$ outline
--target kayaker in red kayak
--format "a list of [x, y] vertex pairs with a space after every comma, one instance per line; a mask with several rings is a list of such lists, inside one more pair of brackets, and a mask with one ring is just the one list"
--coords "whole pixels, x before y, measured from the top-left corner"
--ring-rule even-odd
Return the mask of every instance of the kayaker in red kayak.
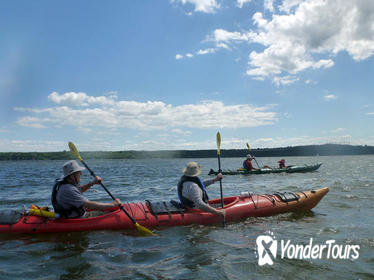
[[225, 210], [218, 210], [207, 203], [209, 199], [205, 187], [206, 187], [222, 179], [223, 175], [220, 173], [213, 179], [202, 182], [198, 176], [200, 175], [202, 170], [200, 165], [195, 162], [189, 162], [182, 172], [183, 174], [178, 184], [178, 195], [181, 202], [185, 207], [193, 208], [197, 208], [203, 211], [209, 212], [218, 215], [225, 216]]
[[255, 158], [253, 157], [249, 154], [247, 154], [246, 159], [243, 163], [243, 168], [244, 168], [249, 171], [254, 170], [261, 170], [259, 169], [254, 167], [252, 163], [252, 160]]
[[280, 159], [282, 160], [278, 161], [279, 165], [279, 169], [280, 168], [283, 169], [281, 168], [286, 168], [285, 161], [285, 159]]
[[110, 203], [103, 203], [89, 200], [81, 194], [86, 191], [95, 184], [100, 184], [102, 180], [100, 177], [96, 176], [93, 181], [84, 185], [80, 185], [82, 171], [86, 169], [80, 165], [74, 160], [70, 160], [63, 165], [63, 176], [57, 180], [53, 188], [52, 197], [52, 202], [55, 212], [59, 214], [61, 217], [68, 218], [86, 218], [101, 214], [96, 211], [94, 213], [86, 212], [85, 208], [93, 210], [99, 210], [101, 211], [121, 205], [121, 201], [117, 199]]

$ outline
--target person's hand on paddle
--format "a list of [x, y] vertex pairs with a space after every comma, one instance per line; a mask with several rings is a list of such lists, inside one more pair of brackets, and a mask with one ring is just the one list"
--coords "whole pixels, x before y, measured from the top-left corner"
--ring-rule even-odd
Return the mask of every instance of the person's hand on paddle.
[[225, 219], [226, 217], [226, 211], [223, 209], [219, 211], [223, 218]]
[[122, 205], [121, 201], [119, 200], [121, 199], [116, 198], [112, 203], [114, 208], [115, 207]]
[[93, 185], [97, 184], [101, 184], [102, 182], [102, 178], [98, 176], [95, 176], [93, 181], [92, 182]]
[[214, 180], [215, 182], [219, 181], [223, 179], [223, 177], [222, 173], [218, 173]]

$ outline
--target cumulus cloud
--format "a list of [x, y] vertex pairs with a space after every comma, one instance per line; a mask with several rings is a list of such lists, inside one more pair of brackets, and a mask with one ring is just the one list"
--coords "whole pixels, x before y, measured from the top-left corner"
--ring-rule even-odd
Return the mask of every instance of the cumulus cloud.
[[48, 97], [49, 100], [57, 104], [73, 106], [87, 106], [91, 104], [111, 105], [114, 104], [114, 100], [116, 99], [116, 94], [112, 94], [107, 97], [105, 96], [94, 97], [92, 96], [87, 96], [86, 93], [80, 92], [68, 92], [61, 95], [57, 92], [52, 92]]
[[[160, 130], [182, 128], [232, 128], [253, 127], [273, 124], [277, 121], [276, 113], [269, 111], [270, 107], [255, 107], [249, 104], [227, 105], [219, 101], [206, 101], [196, 104], [191, 104], [176, 106], [159, 101], [149, 101], [145, 102], [129, 101], [117, 101], [112, 99], [101, 102], [105, 99], [90, 96], [80, 93], [70, 93], [66, 94], [53, 94], [50, 100], [58, 104], [71, 102], [73, 100], [77, 102], [72, 106], [59, 106], [47, 108], [15, 108], [15, 110], [30, 114], [17, 119], [17, 125], [35, 128], [43, 128], [50, 125], [54, 126], [89, 127], [101, 127], [110, 129], [117, 128], [130, 128], [140, 130]], [[75, 108], [77, 104], [85, 107], [86, 103], [97, 106]]]
[[170, 0], [173, 2], [179, 2], [183, 4], [183, 5], [190, 4], [194, 6], [194, 12], [211, 13], [215, 13], [218, 8], [219, 10], [220, 6], [216, 0]]
[[[263, 46], [263, 50], [250, 51], [246, 74], [258, 80], [271, 79], [280, 86], [279, 80], [285, 80], [284, 76], [295, 75], [307, 69], [322, 69], [334, 67], [334, 56], [340, 52], [346, 52], [357, 61], [363, 60], [373, 55], [374, 51], [374, 1], [368, 0], [286, 0], [279, 2], [271, 0], [264, 0], [264, 10], [273, 13], [271, 17], [265, 17], [263, 13], [257, 12], [251, 17], [256, 28], [246, 31], [229, 31], [222, 28], [214, 30], [211, 35], [207, 36], [206, 41], [214, 41], [217, 47], [230, 49], [233, 43], [247, 42], [249, 50], [251, 44], [256, 43]], [[240, 7], [250, 1], [238, 0], [236, 4]]]

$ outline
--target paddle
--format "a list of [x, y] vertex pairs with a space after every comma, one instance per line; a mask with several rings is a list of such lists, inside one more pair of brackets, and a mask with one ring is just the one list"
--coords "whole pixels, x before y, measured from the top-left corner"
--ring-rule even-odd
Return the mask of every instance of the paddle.
[[[255, 161], [258, 167], [258, 168], [262, 169], [261, 168], [258, 163], [255, 157], [252, 158], [255, 160]], [[249, 151], [250, 151], [250, 147], [248, 143], [246, 143], [246, 145]]]
[[[221, 137], [219, 132], [217, 132], [216, 139], [217, 145], [217, 149], [218, 165], [218, 169], [219, 167], [218, 173], [222, 172], [221, 168], [220, 157], [220, 153]], [[224, 208], [223, 192], [222, 187], [222, 180], [220, 180], [220, 188], [221, 202], [221, 206], [223, 210]], [[225, 217], [223, 217], [223, 226], [225, 226]]]
[[[155, 235], [153, 232], [137, 223], [135, 219], [126, 211], [122, 205], [119, 205], [119, 207], [130, 219], [134, 224], [136, 227], [136, 228], [141, 235], [146, 236]], [[71, 142], [68, 143], [71, 153], [78, 158], [87, 169], [93, 177], [97, 177], [96, 176], [94, 173], [87, 165], [83, 160], [80, 155], [77, 149], [73, 143]], [[111, 193], [109, 191], [104, 185], [105, 184], [101, 183], [100, 184], [112, 199], [115, 200], [115, 199]]]

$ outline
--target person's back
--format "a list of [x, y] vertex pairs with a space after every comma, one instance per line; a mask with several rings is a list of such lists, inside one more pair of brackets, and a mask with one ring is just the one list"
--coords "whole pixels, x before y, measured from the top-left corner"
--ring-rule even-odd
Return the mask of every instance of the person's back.
[[223, 175], [219, 173], [216, 178], [202, 182], [197, 176], [201, 174], [201, 169], [200, 165], [195, 162], [191, 162], [186, 165], [188, 166], [183, 170], [183, 175], [179, 181], [177, 186], [178, 194], [180, 201], [184, 207], [195, 208], [218, 215], [225, 216], [225, 210], [218, 210], [210, 206], [208, 200], [208, 196], [204, 188], [222, 179]]
[[75, 186], [66, 182], [61, 182], [56, 191], [55, 200], [57, 204], [61, 209], [59, 209], [60, 215], [66, 218], [77, 218], [81, 217], [85, 214], [85, 210], [83, 206], [87, 199], [83, 196], [79, 189]]
[[243, 168], [244, 168], [249, 171], [253, 169], [254, 169], [252, 162], [251, 162], [253, 157], [249, 154], [246, 156], [246, 160], [243, 161]]
[[284, 159], [280, 159], [282, 160], [278, 161], [279, 165], [279, 169], [280, 168], [283, 169], [281, 168], [286, 168], [285, 161]]

